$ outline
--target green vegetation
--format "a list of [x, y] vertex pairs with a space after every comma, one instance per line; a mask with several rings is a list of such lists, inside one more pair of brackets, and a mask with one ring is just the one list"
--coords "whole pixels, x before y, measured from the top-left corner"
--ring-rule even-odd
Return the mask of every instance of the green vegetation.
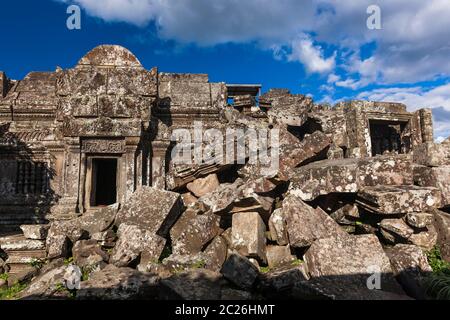
[[64, 285], [65, 284], [61, 282], [56, 284], [55, 289], [58, 292], [64, 292], [66, 293], [68, 297], [72, 299], [76, 297], [76, 290], [70, 290]]
[[433, 270], [433, 273], [427, 277], [424, 281], [424, 285], [426, 289], [427, 294], [431, 297], [438, 300], [450, 300], [450, 263], [443, 260], [440, 251], [439, 247], [435, 247], [427, 253], [428, 262]]
[[292, 261], [291, 264], [291, 265], [296, 266], [298, 266], [304, 263], [304, 261], [300, 259], [296, 259]]
[[17, 283], [10, 287], [2, 288], [0, 290], [0, 300], [13, 300], [18, 298], [18, 294], [26, 288], [27, 284], [18, 282], [19, 283]]
[[263, 273], [267, 273], [271, 271], [270, 267], [266, 266], [267, 267], [260, 267], [260, 272]]
[[65, 258], [64, 263], [65, 265], [69, 265], [73, 263], [74, 262], [74, 258], [72, 257], [70, 257], [66, 259]]
[[46, 260], [44, 259], [33, 259], [29, 264], [30, 266], [36, 268], [36, 269], [40, 269], [46, 264]]
[[200, 260], [196, 262], [192, 265], [193, 270], [194, 269], [201, 269], [206, 267], [206, 262], [204, 260]]
[[9, 276], [9, 274], [7, 273], [2, 273], [4, 274], [0, 274], [0, 279], [3, 280], [7, 281]]

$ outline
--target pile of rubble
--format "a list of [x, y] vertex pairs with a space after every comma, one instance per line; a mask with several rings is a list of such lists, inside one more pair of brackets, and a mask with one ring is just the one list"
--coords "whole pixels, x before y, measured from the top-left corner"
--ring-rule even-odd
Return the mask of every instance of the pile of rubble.
[[424, 253], [438, 245], [445, 260], [450, 261], [450, 139], [440, 144], [425, 141], [410, 152], [395, 150], [371, 157], [361, 157], [361, 148], [350, 148], [346, 142], [350, 131], [343, 126], [342, 118], [347, 106], [338, 106], [334, 109], [316, 105], [309, 98], [273, 90], [260, 98], [260, 107], [268, 109], [267, 117], [253, 117], [231, 109], [223, 116], [230, 124], [267, 126], [280, 131], [280, 165], [276, 172], [267, 172], [263, 167], [253, 164], [212, 169], [207, 173], [169, 191], [147, 186], [140, 187], [123, 203], [87, 212], [75, 219], [53, 222], [49, 225], [23, 226], [24, 238], [0, 238], [0, 246], [7, 258], [2, 268], [13, 268], [19, 251], [30, 262], [45, 258], [44, 265], [17, 271], [13, 281], [26, 278], [33, 280], [20, 296], [26, 299], [62, 299], [72, 296], [79, 299], [256, 299], [264, 298], [301, 299], [422, 299], [427, 297], [422, 282], [431, 270]]

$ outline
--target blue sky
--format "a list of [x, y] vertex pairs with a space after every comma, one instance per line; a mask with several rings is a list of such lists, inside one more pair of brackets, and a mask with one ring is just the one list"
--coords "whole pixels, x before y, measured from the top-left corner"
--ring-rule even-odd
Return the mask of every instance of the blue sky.
[[[337, 0], [143, 0], [15, 0], [2, 3], [0, 15], [0, 27], [2, 31], [2, 44], [0, 48], [0, 67], [10, 78], [21, 79], [30, 71], [55, 70], [56, 66], [66, 68], [73, 67], [86, 52], [100, 44], [117, 44], [125, 46], [137, 56], [146, 68], [156, 67], [165, 72], [208, 73], [211, 81], [224, 81], [230, 83], [262, 83], [264, 91], [272, 87], [285, 87], [296, 93], [311, 94], [317, 102], [333, 102], [356, 98], [372, 100], [405, 102], [411, 111], [424, 107], [434, 108], [436, 138], [441, 139], [450, 135], [450, 24], [450, 2], [446, 0], [361, 0], [357, 1]], [[81, 30], [67, 30], [67, 6], [75, 3], [81, 7]], [[367, 8], [373, 4], [378, 5], [381, 11], [381, 30], [370, 30], [366, 24], [368, 17]]]

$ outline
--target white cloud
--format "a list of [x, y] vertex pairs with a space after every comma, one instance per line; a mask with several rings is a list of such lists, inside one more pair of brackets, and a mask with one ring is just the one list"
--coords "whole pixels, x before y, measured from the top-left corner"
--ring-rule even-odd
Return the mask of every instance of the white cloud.
[[425, 89], [421, 87], [403, 88], [396, 88], [378, 89], [363, 92], [358, 95], [358, 99], [365, 99], [373, 101], [383, 101], [398, 102], [406, 104], [411, 112], [412, 111], [422, 108], [433, 108], [435, 135], [437, 137], [446, 137], [450, 136], [450, 82], [431, 89]]
[[288, 61], [300, 61], [304, 65], [307, 72], [310, 73], [328, 73], [334, 70], [336, 53], [334, 53], [330, 58], [325, 58], [322, 50], [319, 46], [315, 46], [313, 42], [310, 38], [303, 38], [295, 40], [291, 43], [292, 53], [288, 55]]
[[[450, 2], [446, 0], [379, 0], [375, 2], [381, 7], [382, 30], [369, 30], [366, 26], [367, 15], [366, 10], [368, 6], [373, 4], [373, 0], [312, 0], [308, 1], [288, 0], [182, 0], [56, 0], [80, 4], [90, 15], [98, 17], [106, 21], [120, 21], [142, 26], [151, 22], [155, 23], [160, 37], [183, 43], [195, 43], [202, 46], [231, 42], [241, 43], [256, 41], [262, 48], [273, 50], [277, 59], [290, 57], [292, 61], [301, 61], [309, 72], [329, 73], [335, 66], [346, 71], [340, 84], [352, 88], [360, 88], [372, 83], [392, 84], [397, 83], [412, 83], [433, 79], [438, 76], [450, 76]], [[325, 58], [317, 43], [336, 46], [337, 51], [336, 62], [330, 57]], [[376, 47], [369, 57], [360, 58], [361, 47], [372, 42], [376, 43]], [[298, 34], [311, 34], [309, 40], [298, 40]], [[355, 56], [347, 56], [348, 52], [354, 52]], [[280, 48], [286, 49], [287, 55]]]

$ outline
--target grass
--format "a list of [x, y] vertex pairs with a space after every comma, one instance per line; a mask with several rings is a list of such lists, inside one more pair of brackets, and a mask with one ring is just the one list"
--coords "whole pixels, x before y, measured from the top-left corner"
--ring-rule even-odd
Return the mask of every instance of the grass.
[[424, 280], [424, 284], [427, 294], [431, 297], [438, 300], [450, 300], [450, 264], [444, 260], [442, 258], [439, 247], [435, 246], [432, 250], [430, 250], [427, 254], [428, 261], [433, 271], [434, 272]]
[[298, 266], [304, 263], [304, 261], [300, 259], [296, 259], [292, 261], [291, 264], [291, 265], [296, 266]]
[[260, 267], [260, 272], [263, 273], [267, 273], [271, 271], [270, 267], [266, 266], [267, 267]]
[[68, 266], [69, 265], [73, 263], [74, 262], [74, 258], [72, 257], [70, 257], [64, 260], [64, 265]]
[[27, 287], [27, 284], [18, 282], [19, 283], [14, 284], [13, 286], [0, 289], [0, 300], [13, 300], [18, 298], [18, 294], [22, 291]]

